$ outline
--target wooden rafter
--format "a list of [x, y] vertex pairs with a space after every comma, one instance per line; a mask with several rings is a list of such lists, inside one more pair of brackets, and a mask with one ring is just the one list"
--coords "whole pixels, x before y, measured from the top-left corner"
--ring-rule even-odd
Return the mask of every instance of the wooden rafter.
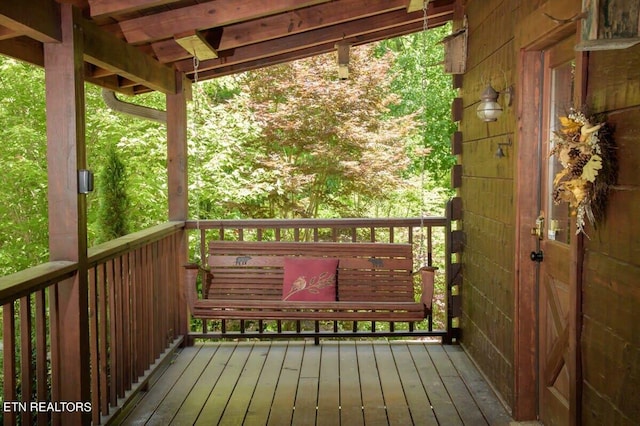
[[0, 26], [0, 40], [4, 40], [13, 38], [17, 37], [18, 34], [13, 30], [9, 28], [2, 26]]
[[123, 76], [131, 80], [148, 87], [153, 90], [157, 90], [166, 93], [176, 93], [176, 79], [174, 71], [167, 66], [161, 64], [149, 56], [142, 53], [141, 51], [108, 33], [102, 30], [94, 24], [87, 20], [82, 20], [81, 24], [83, 28], [85, 55], [85, 60], [90, 63]]
[[[311, 47], [275, 55], [270, 55], [260, 58], [240, 63], [230, 64], [225, 64], [199, 73], [200, 79], [214, 78], [269, 66], [332, 52], [335, 50], [335, 43], [331, 42]], [[389, 38], [413, 33], [420, 30], [423, 24], [419, 22], [405, 25], [368, 34], [347, 39], [354, 46], [360, 45], [382, 40]], [[445, 16], [434, 20], [429, 24], [435, 26], [437, 21], [446, 21]]]
[[[192, 76], [194, 55], [200, 58], [200, 79], [206, 79], [333, 51], [336, 43], [343, 42], [358, 45], [420, 31], [424, 19], [422, 9], [407, 13], [411, 0], [126, 0], [35, 0], [27, 2], [0, 1], [0, 53], [44, 67], [43, 43], [57, 43], [60, 36], [60, 10], [62, 2], [78, 9], [82, 21], [85, 80], [121, 93], [132, 94], [154, 90], [172, 94], [176, 89], [176, 70]], [[438, 26], [452, 19], [455, 0], [429, 0], [428, 5], [429, 27]], [[188, 43], [180, 39], [188, 36], [193, 37]]]
[[90, 13], [93, 18], [97, 18], [105, 16], [129, 13], [149, 8], [177, 2], [178, 0], [88, 0], [90, 7]]
[[[405, 0], [373, 0], [363, 4], [362, 0], [344, 0], [339, 8], [332, 3], [326, 3], [299, 10], [230, 25], [225, 27], [220, 40], [218, 51], [232, 50], [243, 46], [288, 36], [334, 25], [397, 10], [404, 10]], [[184, 51], [172, 40], [163, 40], [152, 45], [155, 52], [161, 62], [170, 62], [185, 59]], [[353, 9], [358, 9], [358, 15], [354, 16]]]
[[0, 1], [0, 25], [8, 28], [20, 34], [26, 35], [36, 40], [43, 42], [57, 42], [61, 41], [60, 17], [60, 11], [59, 4], [52, 0], [34, 0], [29, 2], [23, 1]]
[[[336, 42], [343, 41], [359, 44], [380, 40], [379, 33], [383, 31], [385, 35], [395, 34], [400, 35], [417, 31], [422, 25], [422, 12], [414, 12], [409, 20], [404, 9], [381, 15], [373, 16], [360, 20], [357, 25], [353, 23], [345, 23], [319, 29], [246, 46], [234, 50], [232, 54], [223, 58], [215, 59], [201, 63], [199, 68], [203, 71], [245, 62], [259, 60], [265, 57], [277, 56], [297, 51], [308, 52], [301, 55], [296, 54], [290, 55], [298, 58], [311, 56], [315, 53], [320, 54], [333, 50]], [[184, 60], [175, 63], [177, 70], [191, 72], [193, 68], [192, 60]], [[438, 19], [432, 19], [430, 25], [438, 25]], [[411, 26], [408, 31], [407, 26]]]
[[128, 42], [133, 44], [169, 38], [175, 34], [195, 30], [200, 30], [224, 26], [236, 22], [254, 19], [328, 1], [329, 0], [247, 0], [240, 2], [233, 0], [218, 0], [199, 4], [192, 6], [125, 21], [120, 24], [122, 31]]

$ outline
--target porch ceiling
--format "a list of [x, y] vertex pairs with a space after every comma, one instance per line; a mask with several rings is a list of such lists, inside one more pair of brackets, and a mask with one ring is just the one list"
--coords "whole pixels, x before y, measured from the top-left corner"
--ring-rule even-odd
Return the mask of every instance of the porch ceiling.
[[[81, 11], [78, 21], [82, 28], [85, 59], [85, 80], [128, 95], [157, 89], [164, 92], [175, 92], [175, 70], [183, 72], [193, 81], [194, 74], [193, 50], [201, 57], [197, 79], [204, 80], [334, 51], [337, 42], [358, 45], [420, 31], [423, 27], [422, 0], [148, 0], [72, 0]], [[30, 0], [19, 2], [0, 2], [0, 53], [43, 66], [43, 43], [60, 41], [60, 23], [59, 3], [71, 1]], [[436, 27], [452, 19], [454, 0], [431, 0], [428, 6], [429, 28]], [[218, 57], [205, 59], [209, 55]]]

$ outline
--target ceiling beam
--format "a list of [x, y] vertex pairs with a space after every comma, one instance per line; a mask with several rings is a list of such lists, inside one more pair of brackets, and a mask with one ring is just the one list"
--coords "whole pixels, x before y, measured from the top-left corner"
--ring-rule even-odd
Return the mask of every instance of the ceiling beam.
[[[264, 57], [254, 60], [246, 62], [227, 65], [205, 71], [199, 72], [199, 76], [203, 79], [215, 78], [275, 65], [318, 55], [330, 53], [335, 51], [335, 44], [330, 42], [273, 56]], [[344, 40], [355, 46], [422, 31], [423, 27], [422, 22], [415, 22], [410, 24], [405, 25], [346, 39]], [[429, 23], [429, 28], [437, 27], [451, 20], [453, 15], [447, 15], [432, 19]]]
[[83, 29], [85, 56], [85, 61], [148, 87], [153, 90], [157, 90], [166, 93], [175, 93], [177, 89], [175, 73], [173, 69], [146, 55], [135, 47], [117, 38], [113, 35], [101, 29], [88, 20], [82, 19], [80, 23]]
[[22, 36], [14, 38], [0, 41], [0, 54], [14, 58], [43, 68], [44, 64], [43, 44], [27, 37]]
[[256, 19], [262, 17], [329, 1], [329, 0], [245, 0], [241, 2], [236, 0], [217, 0], [191, 6], [120, 22], [122, 31], [128, 42], [134, 44], [159, 40], [173, 37], [174, 34], [195, 30], [203, 30], [222, 26], [246, 20]]
[[176, 2], [180, 0], [88, 0], [90, 7], [91, 18], [98, 18], [134, 12], [145, 9], [164, 5]]
[[60, 14], [60, 9], [59, 4], [52, 0], [9, 1], [3, 0], [0, 3], [0, 25], [32, 38], [41, 42], [61, 42]]
[[298, 10], [267, 17], [253, 21], [239, 23], [225, 27], [221, 43], [221, 49], [229, 49], [266, 40], [273, 39], [322, 27], [326, 27], [344, 22], [351, 21], [404, 8], [406, 0], [334, 0], [333, 2], [318, 5]]
[[[423, 16], [421, 11], [408, 14], [402, 9], [384, 14], [372, 16], [355, 21], [348, 22], [276, 39], [237, 48], [231, 55], [199, 63], [199, 70], [211, 69], [237, 63], [252, 61], [265, 57], [300, 50], [327, 43], [332, 46], [337, 42], [363, 35], [412, 23], [423, 25]], [[175, 63], [177, 69], [184, 72], [193, 72], [193, 64], [191, 60], [183, 60]]]
[[17, 37], [21, 35], [14, 30], [3, 26], [0, 26], [0, 40], [5, 40]]
[[[333, 25], [348, 21], [396, 10], [405, 10], [406, 0], [372, 0], [365, 2], [361, 0], [338, 0], [336, 1], [246, 22], [234, 24], [225, 27], [220, 40], [218, 51], [228, 50], [250, 44], [278, 38]], [[172, 40], [162, 40], [151, 45], [160, 62], [171, 62], [187, 58], [186, 52]], [[354, 17], [353, 10], [358, 10], [358, 15]]]

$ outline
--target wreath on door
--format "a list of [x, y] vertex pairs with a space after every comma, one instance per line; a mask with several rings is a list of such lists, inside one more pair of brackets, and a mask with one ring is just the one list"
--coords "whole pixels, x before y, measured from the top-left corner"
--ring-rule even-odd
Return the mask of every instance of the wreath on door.
[[603, 218], [606, 206], [608, 192], [610, 187], [615, 184], [617, 177], [617, 165], [612, 127], [601, 117], [593, 116], [587, 117], [583, 112], [571, 109], [566, 116], [559, 117], [561, 128], [553, 133], [551, 140], [550, 156], [555, 156], [564, 168], [555, 175], [554, 182], [553, 200], [557, 204], [564, 202], [569, 203], [571, 212], [576, 218], [577, 234], [584, 233], [585, 218], [595, 227]]

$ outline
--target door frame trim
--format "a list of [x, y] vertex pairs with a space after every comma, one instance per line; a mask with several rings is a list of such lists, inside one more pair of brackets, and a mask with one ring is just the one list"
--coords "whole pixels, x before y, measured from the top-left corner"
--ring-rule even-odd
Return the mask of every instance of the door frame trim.
[[[519, 77], [517, 115], [517, 141], [515, 197], [516, 218], [515, 234], [514, 333], [514, 389], [513, 416], [515, 420], [530, 420], [538, 418], [539, 409], [538, 345], [538, 266], [528, 258], [530, 253], [538, 244], [530, 232], [538, 214], [537, 208], [539, 187], [531, 184], [531, 164], [540, 164], [539, 144], [542, 137], [539, 124], [542, 119], [542, 93], [541, 88], [544, 69], [541, 52], [566, 36], [573, 34], [579, 39], [579, 25], [569, 24], [555, 29], [545, 37], [521, 49], [517, 65]], [[570, 302], [576, 314], [569, 317], [569, 349], [570, 359], [568, 363], [570, 377], [574, 378], [570, 383], [570, 425], [579, 425], [581, 421], [582, 377], [580, 339], [582, 311], [581, 307], [582, 269], [584, 254], [584, 238], [579, 234], [570, 245]], [[587, 96], [588, 52], [576, 52], [576, 67], [574, 105], [583, 105]], [[571, 232], [575, 233], [575, 220]]]

